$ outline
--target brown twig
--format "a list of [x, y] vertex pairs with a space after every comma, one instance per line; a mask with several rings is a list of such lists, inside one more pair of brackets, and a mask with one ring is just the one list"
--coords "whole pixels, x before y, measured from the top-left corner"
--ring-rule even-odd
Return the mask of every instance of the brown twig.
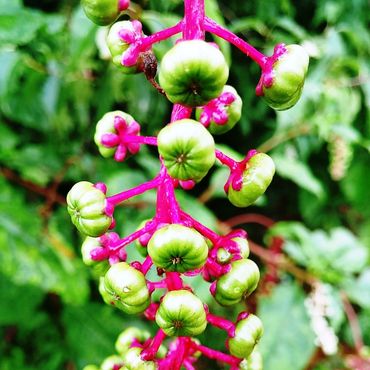
[[266, 141], [260, 145], [257, 149], [259, 152], [263, 152], [265, 153], [270, 151], [277, 146], [286, 141], [288, 141], [294, 138], [299, 136], [306, 135], [310, 132], [311, 128], [311, 126], [307, 124], [300, 124], [302, 125], [295, 126], [291, 129], [287, 131], [283, 132], [279, 132]]
[[342, 290], [341, 291], [340, 293], [343, 304], [343, 307], [347, 317], [351, 330], [353, 338], [356, 351], [359, 354], [361, 354], [364, 344], [361, 330], [358, 318], [356, 313], [348, 298], [347, 294]]
[[21, 178], [17, 173], [12, 170], [8, 168], [0, 168], [0, 174], [6, 178], [6, 179], [15, 183], [34, 193], [35, 193], [44, 197], [47, 199], [52, 196], [55, 198], [55, 202], [59, 203], [60, 204], [64, 204], [65, 202], [65, 198], [60, 195], [51, 195], [50, 193], [50, 189], [38, 185], [30, 181]]

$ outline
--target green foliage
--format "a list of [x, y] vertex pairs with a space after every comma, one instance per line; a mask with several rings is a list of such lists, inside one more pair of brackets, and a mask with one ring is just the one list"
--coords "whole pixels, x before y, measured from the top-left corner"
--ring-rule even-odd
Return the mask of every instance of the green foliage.
[[[132, 323], [145, 328], [144, 321], [126, 315], [104, 304], [97, 291], [97, 282], [81, 260], [80, 248], [82, 240], [70, 223], [64, 200], [71, 186], [78, 181], [106, 182], [109, 194], [133, 187], [155, 176], [159, 168], [156, 150], [142, 148], [140, 154], [121, 164], [101, 157], [93, 142], [96, 122], [108, 111], [120, 109], [132, 115], [142, 126], [143, 135], [154, 135], [169, 121], [170, 113], [167, 100], [151, 88], [143, 75], [125, 76], [107, 60], [101, 38], [107, 29], [97, 27], [88, 20], [76, 1], [40, 1], [0, 0], [0, 299], [0, 370], [81, 369], [88, 363], [99, 363], [114, 351], [114, 342], [120, 331]], [[261, 72], [244, 55], [226, 43], [216, 39], [230, 67], [229, 84], [234, 86], [243, 100], [242, 119], [230, 132], [215, 139], [218, 147], [237, 160], [241, 160], [249, 149], [256, 148], [274, 158], [277, 173], [268, 191], [247, 213], [268, 216], [279, 222], [270, 230], [264, 241], [271, 246], [271, 236], [284, 238], [283, 253], [289, 263], [325, 286], [331, 314], [325, 317], [339, 339], [340, 349], [336, 355], [313, 364], [316, 370], [344, 369], [348, 352], [353, 352], [354, 340], [342, 302], [343, 295], [347, 297], [357, 313], [365, 345], [370, 346], [370, 272], [369, 268], [370, 236], [369, 168], [370, 164], [370, 35], [368, 27], [370, 14], [367, 1], [324, 0], [309, 2], [255, 0], [242, 2], [206, 0], [208, 15], [250, 42], [269, 56], [277, 42], [301, 43], [312, 57], [301, 101], [291, 110], [275, 113], [253, 93]], [[278, 271], [283, 280], [266, 296], [261, 295], [263, 286], [253, 294], [265, 331], [260, 347], [266, 369], [298, 370], [306, 368], [315, 351], [314, 335], [304, 302], [311, 289], [306, 283]], [[218, 219], [225, 220], [241, 213], [228, 203], [222, 188], [228, 176], [228, 170], [216, 165], [203, 182], [191, 192], [177, 190], [176, 195], [184, 210], [212, 229], [220, 232], [227, 229]], [[137, 15], [148, 34], [172, 25], [181, 19], [183, 9], [181, 0], [137, 1]], [[118, 232], [125, 236], [134, 231], [143, 220], [153, 217], [155, 210], [155, 193], [151, 191], [124, 203], [117, 211]], [[210, 305], [213, 311], [235, 319], [237, 309], [218, 307], [209, 292], [209, 285], [197, 277], [187, 277], [202, 301]], [[200, 339], [215, 348], [223, 350], [226, 337], [220, 330], [208, 327]], [[159, 61], [177, 38], [157, 44], [154, 50]], [[247, 224], [246, 229], [254, 241], [263, 240], [261, 229]], [[272, 267], [262, 259], [258, 261], [263, 280]], [[130, 244], [130, 262], [140, 257]], [[251, 248], [251, 258], [256, 260], [255, 251]], [[207, 368], [219, 369], [213, 362]]]

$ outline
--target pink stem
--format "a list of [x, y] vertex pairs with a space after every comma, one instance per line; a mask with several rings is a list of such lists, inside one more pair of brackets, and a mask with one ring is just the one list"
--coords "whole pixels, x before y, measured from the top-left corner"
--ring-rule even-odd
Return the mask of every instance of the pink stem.
[[127, 143], [137, 143], [151, 145], [156, 146], [157, 144], [157, 138], [155, 137], [144, 136], [130, 135], [125, 135], [124, 138], [125, 139], [124, 142]]
[[185, 360], [183, 364], [186, 370], [196, 370], [195, 368], [189, 360]]
[[188, 118], [190, 117], [192, 112], [192, 108], [183, 106], [184, 105], [176, 104], [173, 107], [171, 115], [171, 122], [172, 122], [186, 118]]
[[236, 169], [238, 166], [238, 162], [224, 154], [224, 153], [217, 149], [215, 151], [216, 157], [222, 164], [227, 166], [232, 170]]
[[177, 346], [176, 351], [174, 351], [173, 361], [171, 361], [171, 369], [176, 370], [180, 370], [185, 357], [186, 357], [186, 350], [187, 338], [183, 337], [178, 337], [177, 342]]
[[165, 281], [161, 280], [163, 281], [153, 282], [147, 281], [147, 286], [150, 293], [157, 289], [163, 289], [167, 287], [166, 281]]
[[177, 223], [177, 224], [181, 222], [180, 215], [180, 209], [174, 193], [174, 186], [171, 178], [167, 175], [164, 181], [166, 197], [167, 197], [168, 208], [172, 223]]
[[183, 21], [180, 21], [180, 22], [173, 26], [160, 31], [142, 39], [140, 47], [140, 50], [145, 51], [149, 49], [153, 44], [167, 39], [178, 33], [180, 33], [182, 29]]
[[159, 348], [166, 336], [162, 329], [159, 329], [157, 333], [154, 337], [149, 347], [143, 350], [141, 354], [141, 358], [145, 361], [149, 361], [153, 359], [157, 353]]
[[180, 211], [181, 217], [190, 223], [192, 227], [193, 227], [204, 236], [210, 240], [213, 244], [217, 244], [221, 237], [216, 233], [199, 222], [193, 218], [188, 214], [181, 210]]
[[185, 21], [183, 32], [183, 38], [186, 40], [190, 40], [199, 39], [204, 40], [205, 36], [204, 26], [205, 14], [204, 4], [204, 0], [184, 0], [185, 11], [184, 21]]
[[138, 230], [126, 237], [120, 240], [116, 243], [109, 248], [114, 251], [118, 250], [127, 245], [131, 243], [135, 240], [139, 238], [141, 236], [153, 230], [157, 227], [157, 226], [158, 225], [155, 223], [147, 225], [141, 229]]
[[229, 364], [233, 366], [237, 366], [242, 360], [236, 357], [224, 353], [193, 342], [193, 346], [208, 358], [212, 359]]
[[150, 269], [153, 264], [151, 257], [148, 255], [145, 259], [143, 263], [142, 262], [141, 270], [144, 275], [148, 274], [147, 273]]
[[179, 273], [177, 272], [167, 272], [166, 275], [166, 279], [165, 279], [167, 286], [168, 290], [179, 290], [183, 288], [183, 283]]
[[226, 331], [227, 332], [229, 337], [234, 337], [235, 335], [235, 327], [234, 323], [222, 317], [216, 316], [208, 312], [207, 316], [207, 320], [210, 324], [219, 328]]
[[157, 187], [159, 186], [162, 180], [161, 174], [157, 176], [157, 177], [134, 188], [128, 190], [106, 198], [106, 199], [109, 204], [114, 206], [130, 198], [141, 194], [147, 191]]
[[237, 36], [235, 34], [219, 25], [211, 19], [205, 16], [204, 24], [205, 30], [214, 34], [222, 38], [230, 43], [234, 45], [254, 61], [262, 68], [263, 68], [267, 60], [267, 56], [266, 56], [260, 52], [248, 43]]

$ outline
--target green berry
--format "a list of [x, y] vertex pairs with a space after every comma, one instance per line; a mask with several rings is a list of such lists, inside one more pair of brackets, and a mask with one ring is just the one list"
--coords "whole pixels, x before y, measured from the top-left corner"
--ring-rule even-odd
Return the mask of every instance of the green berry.
[[255, 155], [247, 162], [246, 167], [242, 175], [242, 184], [240, 190], [235, 190], [231, 183], [228, 189], [227, 194], [229, 200], [234, 206], [241, 207], [246, 207], [252, 204], [266, 191], [272, 180], [275, 170], [275, 166], [271, 158], [266, 153], [259, 153]]
[[161, 228], [154, 233], [148, 244], [148, 252], [153, 261], [156, 266], [161, 268], [166, 271], [187, 272], [202, 267], [206, 261], [208, 254], [208, 246], [203, 236], [198, 232], [191, 228], [176, 224], [172, 224]]
[[159, 77], [160, 84], [166, 93], [168, 99], [173, 103], [177, 103], [192, 107], [205, 105], [211, 100], [219, 96], [227, 80], [229, 71], [227, 64], [223, 55], [217, 48], [206, 42], [201, 40], [191, 40], [179, 42], [167, 52], [162, 59]]
[[224, 306], [229, 306], [237, 304], [242, 298], [251, 294], [257, 287], [260, 276], [258, 267], [252, 260], [246, 259], [242, 259], [231, 262], [231, 270], [217, 280], [215, 298], [217, 302]]
[[105, 194], [100, 190], [94, 187], [93, 183], [82, 181], [73, 186], [67, 195], [67, 199], [68, 211], [71, 217], [73, 223], [79, 231], [89, 236], [94, 237], [100, 236], [106, 232], [112, 223], [112, 218], [105, 214], [106, 200]]
[[200, 334], [205, 330], [207, 323], [205, 310], [202, 301], [192, 293], [186, 290], [175, 290], [167, 293], [160, 304], [155, 318], [158, 325], [168, 336], [195, 336]]
[[215, 162], [215, 144], [212, 136], [203, 125], [196, 121], [189, 119], [182, 119], [166, 126], [159, 132], [157, 140], [158, 144], [158, 150], [163, 159], [164, 164], [171, 176], [176, 179], [183, 180], [193, 180], [197, 182], [201, 180], [208, 172]]
[[112, 304], [123, 311], [130, 314], [141, 313], [147, 308], [150, 302], [150, 298], [148, 288], [147, 288], [145, 276], [140, 272], [125, 262], [121, 262], [111, 266], [104, 278], [104, 288], [106, 293], [106, 297], [109, 298], [111, 304]]
[[235, 336], [229, 339], [228, 344], [230, 352], [233, 355], [240, 358], [248, 358], [263, 334], [263, 328], [261, 320], [257, 316], [250, 314], [247, 318], [240, 320], [236, 325], [235, 332]]

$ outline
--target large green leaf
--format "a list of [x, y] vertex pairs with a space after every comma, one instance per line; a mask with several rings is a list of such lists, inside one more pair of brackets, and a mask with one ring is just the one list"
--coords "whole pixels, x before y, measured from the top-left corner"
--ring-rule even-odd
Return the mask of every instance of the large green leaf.
[[321, 183], [314, 175], [310, 169], [308, 165], [297, 159], [282, 155], [274, 154], [272, 157], [274, 161], [276, 167], [276, 171], [279, 175], [292, 181], [297, 184], [297, 185], [314, 194], [320, 198], [324, 196], [324, 189]]
[[314, 340], [314, 335], [311, 329], [309, 318], [306, 311], [304, 303], [305, 296], [303, 291], [297, 284], [290, 282], [285, 282], [278, 286], [274, 289], [271, 296], [262, 298], [259, 305], [258, 314], [263, 323], [265, 333], [260, 342], [260, 347], [263, 357], [265, 370], [300, 370], [305, 368], [315, 349]]

